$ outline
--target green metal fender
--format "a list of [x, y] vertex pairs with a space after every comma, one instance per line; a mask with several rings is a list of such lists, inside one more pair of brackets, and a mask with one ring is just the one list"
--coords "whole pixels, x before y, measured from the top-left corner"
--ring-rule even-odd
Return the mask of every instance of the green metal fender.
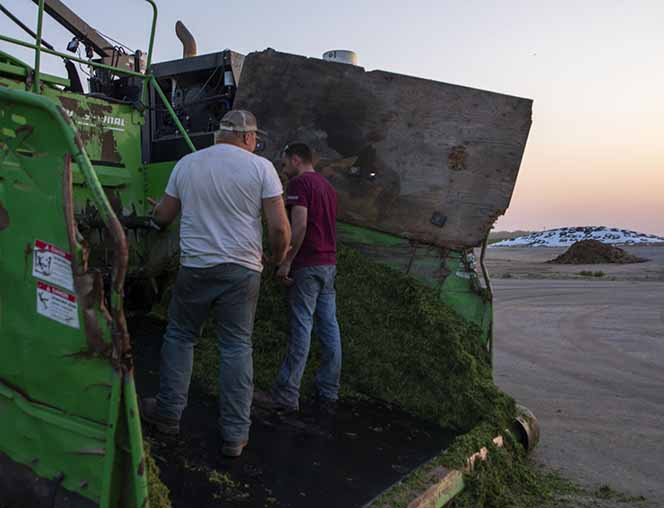
[[[128, 332], [125, 321], [122, 297], [128, 256], [126, 237], [99, 183], [77, 132], [65, 111], [46, 97], [16, 90], [0, 89], [0, 498], [10, 506], [32, 506], [28, 497], [51, 499], [54, 506], [147, 506], [147, 483]], [[76, 166], [106, 227], [113, 254], [110, 280], [103, 281], [101, 272], [88, 264], [88, 250], [75, 224], [72, 184], [72, 166]]]

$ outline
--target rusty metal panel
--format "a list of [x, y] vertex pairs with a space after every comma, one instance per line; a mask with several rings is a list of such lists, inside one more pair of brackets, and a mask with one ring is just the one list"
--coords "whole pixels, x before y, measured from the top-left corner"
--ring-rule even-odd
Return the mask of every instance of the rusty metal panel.
[[366, 72], [360, 67], [266, 50], [248, 55], [245, 59], [234, 107], [251, 110], [270, 135], [267, 156], [277, 162], [281, 148], [288, 142], [299, 140], [311, 144], [321, 157], [316, 168], [333, 183], [340, 195], [340, 219], [349, 223], [448, 248], [474, 247], [480, 244], [495, 221], [508, 207], [515, 184], [531, 123], [532, 100], [381, 71]]
[[[93, 170], [80, 137], [67, 113], [49, 98], [29, 93], [0, 88], [0, 287], [0, 455], [4, 458], [0, 486], [0, 499], [12, 503], [9, 467], [19, 474], [25, 465], [39, 478], [57, 479], [56, 487], [78, 494], [100, 506], [116, 506], [114, 498], [141, 504], [148, 492], [144, 476], [135, 472], [143, 457], [139, 420], [126, 414], [137, 413], [129, 338], [124, 317], [123, 296], [128, 250], [126, 237]], [[74, 213], [73, 165], [77, 170], [112, 244], [113, 258], [107, 285], [100, 269], [89, 260], [89, 246], [79, 232]]]

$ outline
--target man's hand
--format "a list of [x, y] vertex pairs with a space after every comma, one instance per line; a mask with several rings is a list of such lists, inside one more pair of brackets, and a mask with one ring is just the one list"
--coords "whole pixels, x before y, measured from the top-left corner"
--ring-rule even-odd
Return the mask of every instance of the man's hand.
[[157, 206], [158, 202], [152, 198], [148, 197], [146, 199], [147, 203], [151, 205], [153, 209], [148, 212], [149, 218], [149, 226], [156, 231], [162, 231], [162, 227], [154, 220], [154, 210]]
[[[278, 268], [280, 263], [280, 260], [276, 260], [273, 255], [269, 255], [264, 251], [263, 250], [262, 257], [262, 263], [267, 266], [274, 265]], [[289, 245], [287, 251], [286, 256], [288, 257], [289, 256], [292, 249], [292, 246]], [[282, 264], [287, 262], [288, 261], [284, 261]]]
[[291, 278], [289, 276], [291, 268], [291, 263], [282, 263], [278, 268], [276, 274], [277, 279], [284, 285], [288, 288], [294, 284], [294, 280]]
[[154, 207], [151, 214], [154, 221], [159, 227], [165, 227], [171, 224], [177, 217], [180, 212], [181, 208], [180, 200], [169, 195], [165, 194], [158, 203], [150, 197], [146, 198], [147, 202]]

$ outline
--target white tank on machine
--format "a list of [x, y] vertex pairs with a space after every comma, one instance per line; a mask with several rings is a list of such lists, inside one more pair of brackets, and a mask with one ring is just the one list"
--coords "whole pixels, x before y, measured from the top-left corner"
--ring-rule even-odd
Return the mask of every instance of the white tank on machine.
[[358, 58], [357, 54], [353, 51], [347, 50], [331, 50], [325, 52], [322, 57], [324, 60], [354, 65], [358, 65]]

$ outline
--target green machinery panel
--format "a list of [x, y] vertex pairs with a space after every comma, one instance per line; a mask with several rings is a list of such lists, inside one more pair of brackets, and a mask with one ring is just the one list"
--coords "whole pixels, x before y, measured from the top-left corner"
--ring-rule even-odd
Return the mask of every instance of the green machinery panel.
[[[2, 482], [12, 479], [11, 464], [26, 466], [39, 477], [48, 479], [97, 506], [143, 506], [147, 494], [142, 441], [122, 299], [122, 287], [127, 266], [127, 241], [67, 112], [47, 97], [5, 88], [0, 90], [0, 281], [0, 418]], [[104, 282], [99, 271], [88, 265], [87, 247], [79, 235], [74, 217], [73, 179], [111, 233], [115, 253], [109, 295], [104, 295]]]

